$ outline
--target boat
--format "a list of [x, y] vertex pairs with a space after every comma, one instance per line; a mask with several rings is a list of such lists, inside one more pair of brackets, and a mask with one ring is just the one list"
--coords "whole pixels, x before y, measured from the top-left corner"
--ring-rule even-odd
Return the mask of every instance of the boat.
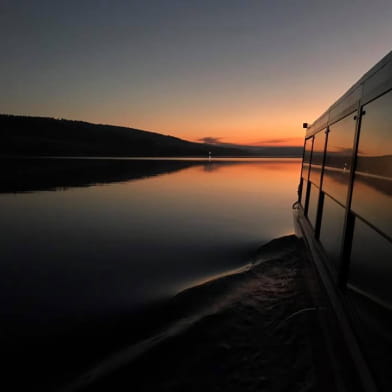
[[[297, 202], [293, 205], [296, 231], [297, 235], [303, 238], [320, 280], [332, 314], [326, 315], [324, 321], [326, 336], [331, 323], [338, 323], [338, 336], [326, 338], [331, 342], [332, 360], [341, 361], [343, 356], [360, 388], [364, 391], [392, 391], [392, 385], [392, 73], [392, 50], [370, 70], [312, 124], [303, 123], [306, 132]], [[336, 348], [336, 338], [343, 343]]]

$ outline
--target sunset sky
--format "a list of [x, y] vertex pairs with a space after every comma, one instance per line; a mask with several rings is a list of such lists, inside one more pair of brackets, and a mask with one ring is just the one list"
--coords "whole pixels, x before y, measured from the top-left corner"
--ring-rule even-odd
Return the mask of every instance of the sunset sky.
[[388, 0], [301, 0], [297, 1], [267, 0], [205, 0], [115, 1], [0, 0], [0, 38], [1, 50], [0, 73], [0, 113], [47, 116], [126, 126], [169, 134], [194, 141], [259, 145], [301, 145], [303, 138], [302, 121], [312, 122], [372, 66], [391, 50], [392, 36], [392, 2]]

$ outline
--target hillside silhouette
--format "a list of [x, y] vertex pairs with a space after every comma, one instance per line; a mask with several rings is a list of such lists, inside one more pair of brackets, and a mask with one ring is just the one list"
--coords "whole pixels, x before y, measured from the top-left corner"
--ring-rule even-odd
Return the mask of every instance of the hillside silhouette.
[[52, 118], [8, 115], [2, 114], [0, 118], [0, 154], [4, 155], [45, 156], [110, 156], [127, 157], [154, 156], [158, 157], [181, 156], [207, 157], [209, 152], [216, 156], [301, 156], [302, 147], [263, 147], [258, 149], [239, 146], [235, 147], [229, 147], [210, 144], [189, 142], [172, 136], [168, 136], [153, 132], [117, 126], [94, 124], [86, 122]]

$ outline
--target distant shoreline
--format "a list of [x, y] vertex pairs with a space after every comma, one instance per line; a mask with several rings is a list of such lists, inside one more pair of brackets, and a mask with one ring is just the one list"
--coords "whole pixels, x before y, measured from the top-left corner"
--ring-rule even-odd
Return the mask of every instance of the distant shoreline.
[[40, 117], [18, 116], [0, 114], [0, 155], [24, 156], [99, 157], [139, 158], [144, 157], [206, 157], [242, 157], [246, 158], [251, 157], [302, 157], [303, 146], [254, 146], [214, 144], [192, 142], [175, 137], [158, 133], [131, 128], [96, 124], [78, 121]]
[[303, 157], [299, 155], [291, 156], [219, 156], [212, 156], [211, 158], [203, 156], [93, 156], [71, 155], [14, 155], [0, 154], [0, 159], [76, 159], [99, 160], [186, 160], [209, 161], [222, 161], [242, 159], [252, 160], [269, 159], [267, 160], [284, 159], [293, 159], [297, 160]]

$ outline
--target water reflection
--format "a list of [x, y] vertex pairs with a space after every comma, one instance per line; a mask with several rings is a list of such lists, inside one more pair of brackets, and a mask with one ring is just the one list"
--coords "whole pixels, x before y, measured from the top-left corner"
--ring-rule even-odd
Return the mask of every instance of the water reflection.
[[392, 213], [391, 209], [392, 199], [392, 179], [386, 179], [374, 178], [364, 175], [357, 175], [354, 183], [352, 207], [354, 212], [368, 221], [390, 237], [392, 237]]
[[[157, 325], [145, 312], [155, 303], [173, 295], [179, 290], [227, 270], [240, 267], [246, 263], [258, 246], [276, 237], [292, 232], [291, 205], [294, 200], [301, 160], [268, 160], [208, 162], [204, 161], [129, 161], [77, 160], [1, 161], [2, 178], [0, 200], [0, 296], [7, 299], [0, 308], [2, 323], [1, 343], [17, 373], [29, 374], [31, 385], [37, 385], [58, 378], [63, 365], [78, 367], [120, 345], [138, 338]], [[44, 376], [40, 370], [46, 368]]]
[[391, 152], [392, 148], [391, 131], [392, 113], [390, 109], [392, 100], [392, 91], [365, 105], [359, 137], [357, 165], [353, 190], [352, 209], [363, 218], [392, 238], [392, 212], [391, 208], [392, 182], [392, 157]]
[[134, 180], [175, 172], [202, 163], [193, 161], [155, 160], [132, 160], [110, 159], [63, 159], [59, 158], [47, 159], [27, 159], [0, 159], [0, 171], [1, 177], [0, 192], [5, 193], [10, 192], [14, 193], [47, 190], [66, 189], [72, 187], [80, 187], [101, 184]]
[[344, 205], [346, 204], [350, 175], [352, 164], [353, 146], [356, 122], [352, 113], [350, 115], [339, 121], [331, 126], [328, 135], [328, 140], [326, 152], [324, 176], [323, 179], [323, 190]]
[[346, 170], [332, 167], [325, 167], [324, 170], [323, 185], [322, 183], [323, 190], [341, 203], [345, 206], [347, 197], [349, 180], [350, 178], [350, 172]]
[[325, 144], [326, 136], [325, 131], [322, 131], [314, 136], [312, 156], [311, 158], [310, 177], [310, 181], [319, 187], [321, 178], [321, 169], [323, 161]]
[[99, 158], [95, 159], [87, 158], [60, 158], [44, 159], [36, 158], [14, 159], [0, 159], [0, 193], [18, 193], [48, 190], [64, 190], [75, 187], [82, 187], [113, 183], [130, 181], [172, 173], [196, 166], [207, 172], [217, 171], [222, 168], [234, 165], [248, 165], [252, 163], [262, 164], [270, 170], [281, 170], [280, 164], [297, 163], [298, 159], [285, 159], [233, 158], [208, 160], [200, 158], [195, 158], [123, 159], [115, 158], [105, 159]]
[[306, 139], [304, 149], [303, 159], [302, 168], [302, 177], [306, 180], [308, 180], [310, 162], [311, 158], [311, 154], [313, 146], [313, 138], [308, 138], [310, 139]]
[[352, 203], [352, 209], [359, 215], [392, 238], [392, 212], [391, 208], [392, 200], [392, 155], [389, 154], [391, 147], [390, 138], [385, 137], [391, 130], [380, 120], [375, 121], [374, 115], [371, 104], [369, 110], [364, 119], [359, 141], [357, 164], [354, 181]]

